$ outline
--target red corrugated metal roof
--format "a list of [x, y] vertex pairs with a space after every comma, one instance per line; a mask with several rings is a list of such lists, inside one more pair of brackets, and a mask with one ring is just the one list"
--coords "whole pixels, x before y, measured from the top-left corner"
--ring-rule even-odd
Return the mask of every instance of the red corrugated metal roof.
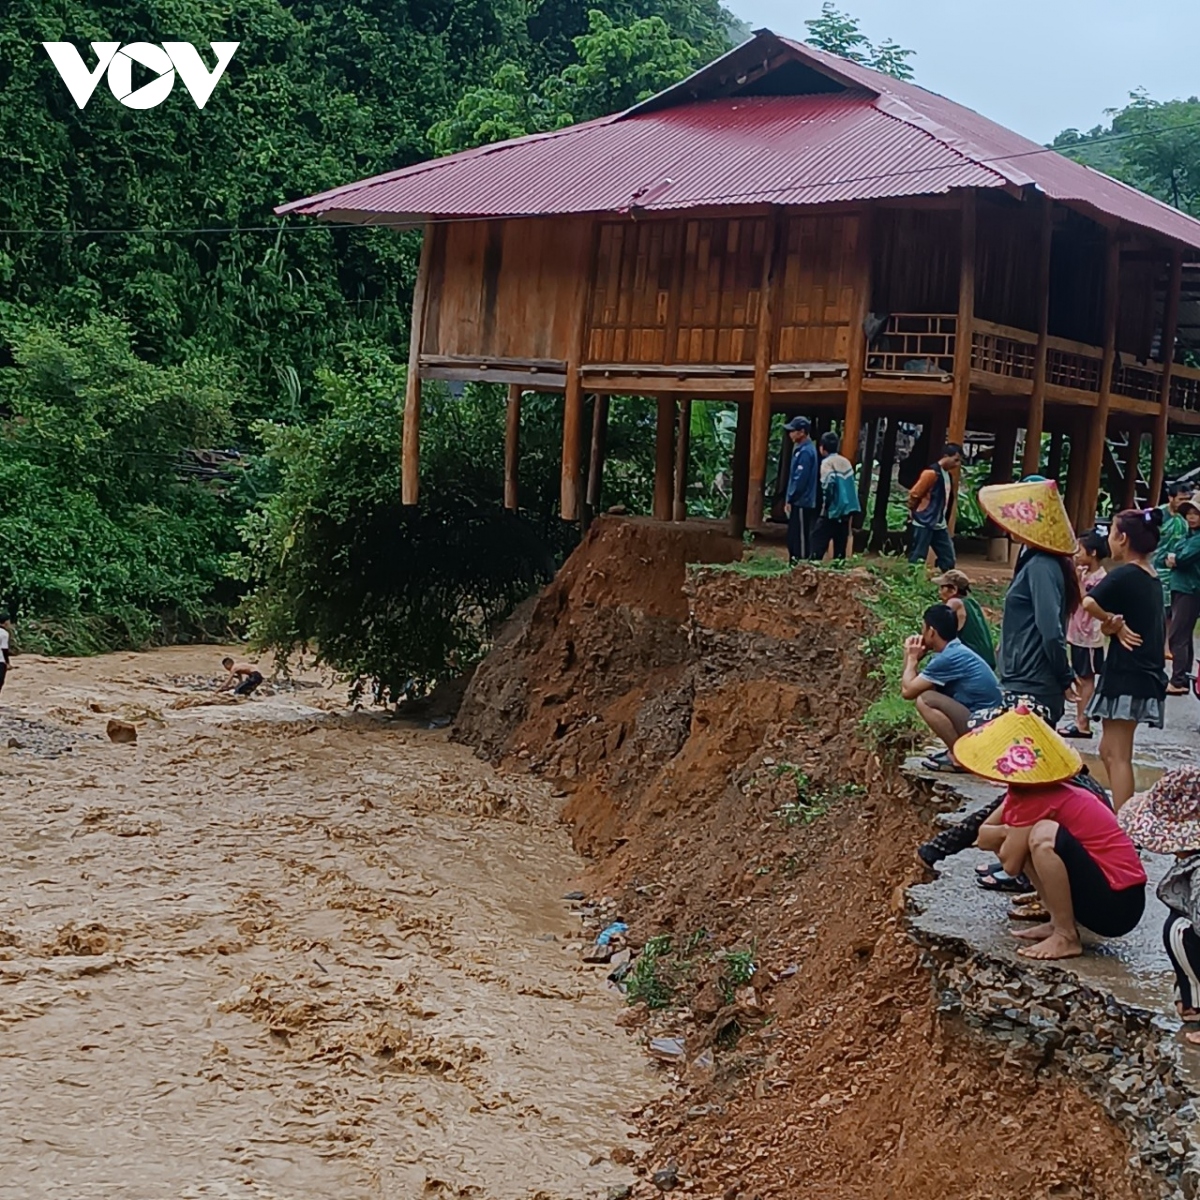
[[[360, 223], [412, 223], [420, 220], [679, 209], [738, 204], [800, 205], [941, 193], [963, 187], [1036, 187], [1060, 202], [1084, 206], [1200, 249], [1200, 223], [1146, 195], [1051, 152], [938, 95], [765, 32], [684, 82], [627, 112], [551, 133], [496, 144], [420, 164], [287, 204], [276, 210]], [[789, 60], [817, 72], [818, 83], [840, 90], [801, 95], [703, 98], [736, 87], [757, 62], [767, 75]]]

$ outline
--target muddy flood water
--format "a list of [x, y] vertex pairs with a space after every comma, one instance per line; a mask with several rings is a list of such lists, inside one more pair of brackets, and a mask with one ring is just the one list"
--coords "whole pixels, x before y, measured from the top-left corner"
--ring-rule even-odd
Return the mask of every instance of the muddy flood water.
[[[0, 1197], [147, 1200], [219, 1197], [240, 1200], [592, 1197], [631, 1178], [608, 1154], [628, 1141], [627, 1115], [658, 1092], [641, 1050], [615, 1023], [621, 1005], [599, 969], [579, 963], [579, 922], [563, 899], [583, 868], [554, 817], [558, 803], [540, 780], [499, 775], [437, 731], [346, 711], [343, 690], [305, 675], [297, 689], [238, 702], [213, 702], [222, 649], [193, 647], [85, 660], [18, 658], [0, 700], [0, 1048]], [[112, 744], [104, 731], [114, 716], [138, 724], [137, 744]]]

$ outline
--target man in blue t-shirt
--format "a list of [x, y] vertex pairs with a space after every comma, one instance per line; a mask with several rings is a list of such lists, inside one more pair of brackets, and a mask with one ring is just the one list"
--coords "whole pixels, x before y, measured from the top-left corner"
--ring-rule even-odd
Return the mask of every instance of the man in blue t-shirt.
[[947, 754], [926, 760], [935, 769], [958, 769], [953, 756], [954, 743], [966, 732], [972, 713], [1001, 706], [1003, 701], [996, 675], [982, 657], [958, 640], [957, 614], [948, 606], [939, 604], [926, 609], [922, 634], [906, 639], [901, 691], [904, 699], [914, 701], [920, 717], [947, 746]]

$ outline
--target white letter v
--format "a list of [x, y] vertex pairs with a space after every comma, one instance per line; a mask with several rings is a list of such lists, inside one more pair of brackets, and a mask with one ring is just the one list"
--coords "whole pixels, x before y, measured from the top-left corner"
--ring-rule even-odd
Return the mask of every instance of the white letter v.
[[240, 44], [236, 42], [209, 42], [210, 46], [217, 58], [217, 65], [210, 74], [193, 44], [181, 42], [165, 42], [161, 44], [170, 58], [198, 108], [203, 109]]
[[43, 42], [42, 44], [55, 66], [78, 107], [84, 109], [98, 83], [120, 47], [120, 42], [90, 42], [91, 46], [99, 61], [93, 72], [88, 71], [77, 48], [70, 42]]

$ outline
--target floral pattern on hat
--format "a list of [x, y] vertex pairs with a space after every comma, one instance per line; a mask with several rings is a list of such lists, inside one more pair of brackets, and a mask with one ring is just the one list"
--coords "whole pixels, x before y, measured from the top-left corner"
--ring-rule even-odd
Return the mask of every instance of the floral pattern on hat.
[[1026, 737], [1011, 745], [1005, 751], [996, 761], [996, 769], [1006, 777], [1018, 775], [1033, 769], [1042, 755], [1031, 737]]
[[1004, 518], [1025, 523], [1032, 523], [1040, 520], [1045, 513], [1045, 505], [1027, 499], [1013, 503], [1005, 504], [1000, 506], [1000, 514]]
[[1176, 853], [1200, 850], [1200, 767], [1184, 767], [1168, 771], [1144, 793], [1133, 797], [1121, 810], [1118, 816], [1120, 823], [1132, 840], [1147, 850], [1160, 853]]

